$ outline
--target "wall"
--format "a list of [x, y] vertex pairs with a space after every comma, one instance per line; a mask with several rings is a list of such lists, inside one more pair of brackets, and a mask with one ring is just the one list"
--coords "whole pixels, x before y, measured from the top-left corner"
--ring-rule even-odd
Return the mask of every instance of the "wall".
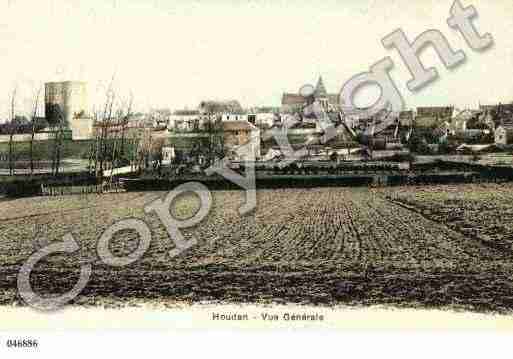
[[224, 135], [224, 145], [227, 150], [237, 150], [238, 157], [242, 160], [246, 159], [259, 158], [261, 154], [260, 149], [261, 146], [260, 131], [256, 129], [252, 131], [247, 130], [231, 131], [226, 131]]
[[72, 131], [72, 140], [87, 140], [93, 138], [93, 118], [74, 118], [70, 124], [70, 127]]
[[314, 128], [310, 129], [300, 128], [296, 128], [298, 129], [287, 129], [286, 132], [289, 135], [307, 135], [318, 134], [321, 132]]
[[[53, 134], [48, 132], [44, 132], [42, 133], [36, 133], [34, 137], [35, 142], [36, 141], [42, 141], [49, 140], [53, 138]], [[31, 134], [17, 134], [13, 136], [13, 142], [29, 142], [31, 139]], [[0, 135], [0, 143], [8, 143], [10, 139], [10, 135]]]
[[256, 116], [256, 125], [260, 125], [258, 126], [265, 125], [271, 127], [274, 125], [275, 117], [274, 113], [257, 113]]
[[[74, 119], [70, 126], [72, 138], [74, 140], [88, 140], [93, 138], [93, 119]], [[39, 132], [34, 135], [34, 141], [45, 141], [50, 140], [54, 138], [53, 132]], [[31, 134], [30, 133], [26, 134], [17, 134], [13, 136], [13, 142], [29, 142], [31, 139]], [[0, 135], [0, 143], [7, 143], [10, 139], [10, 135]]]

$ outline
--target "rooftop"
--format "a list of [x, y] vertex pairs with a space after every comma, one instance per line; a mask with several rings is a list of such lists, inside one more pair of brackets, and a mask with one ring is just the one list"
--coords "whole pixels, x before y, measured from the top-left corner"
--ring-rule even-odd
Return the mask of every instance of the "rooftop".
[[223, 130], [226, 131], [251, 131], [256, 130], [256, 127], [254, 126], [250, 123], [246, 121], [225, 121], [227, 122], [223, 122]]
[[454, 107], [450, 106], [431, 106], [427, 107], [417, 107], [417, 116], [421, 117], [422, 116], [426, 116], [430, 117], [434, 116], [439, 117], [451, 117], [453, 113], [454, 109]]

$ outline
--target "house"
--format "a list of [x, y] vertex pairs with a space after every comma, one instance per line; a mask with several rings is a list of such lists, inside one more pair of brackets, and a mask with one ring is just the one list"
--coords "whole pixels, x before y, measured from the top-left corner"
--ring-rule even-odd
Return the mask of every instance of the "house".
[[171, 112], [169, 109], [155, 109], [157, 110], [152, 110], [150, 114], [150, 118], [152, 119], [154, 128], [167, 128], [169, 127]]
[[228, 158], [239, 160], [250, 160], [260, 158], [260, 130], [252, 124], [246, 121], [227, 121], [223, 123], [223, 135], [225, 152]]
[[491, 130], [487, 129], [468, 129], [461, 131], [455, 131], [453, 135], [455, 139], [467, 144], [484, 144], [493, 142], [493, 137], [491, 135]]
[[433, 107], [435, 106], [431, 106], [429, 107], [417, 107], [417, 116], [420, 117], [424, 117], [447, 118], [452, 118], [454, 114], [454, 107], [450, 106], [445, 106], [441, 107], [439, 106]]
[[408, 110], [406, 111], [401, 111], [398, 115], [400, 127], [412, 127], [414, 122], [415, 118], [414, 112], [412, 110]]
[[454, 112], [454, 107], [447, 106], [443, 107], [417, 107], [417, 113], [415, 119], [415, 127], [420, 128], [432, 128], [437, 127], [445, 121], [452, 119]]
[[430, 117], [416, 116], [415, 121], [415, 127], [425, 129], [438, 127], [445, 122], [445, 121], [446, 120], [435, 117]]
[[510, 124], [503, 124], [496, 128], [495, 133], [495, 144], [500, 145], [508, 145], [513, 143], [513, 123], [508, 123]]
[[491, 105], [480, 105], [480, 108], [479, 108], [482, 112], [487, 111], [501, 113], [506, 114], [513, 115], [513, 103], [509, 104], [505, 104]]
[[141, 113], [137, 113], [129, 116], [128, 120], [127, 127], [134, 128], [144, 128], [151, 127], [154, 125], [152, 119], [146, 114]]
[[182, 132], [191, 132], [197, 130], [201, 126], [200, 115], [199, 111], [195, 110], [178, 110], [169, 116], [168, 129], [177, 131]]
[[255, 112], [253, 113], [248, 113], [246, 117], [247, 121], [258, 127], [263, 128], [270, 128], [275, 124], [276, 120], [276, 114], [272, 112]]
[[471, 109], [465, 109], [457, 112], [451, 120], [452, 130], [455, 131], [466, 131], [469, 126], [470, 126], [478, 120], [479, 116], [479, 111], [469, 110]]
[[454, 134], [454, 130], [453, 130], [451, 125], [448, 121], [444, 121], [436, 127], [433, 131], [433, 137], [437, 139], [437, 143], [443, 143], [447, 142], [448, 136]]
[[483, 113], [485, 113], [487, 124], [492, 125], [493, 124], [495, 128], [502, 124], [507, 123], [513, 121], [513, 104], [500, 104], [498, 105], [480, 105], [480, 108]]
[[170, 164], [175, 157], [175, 148], [172, 146], [163, 146], [161, 152], [162, 150], [162, 164]]
[[226, 112], [228, 113], [223, 113], [218, 115], [221, 120], [221, 121], [225, 122], [226, 121], [248, 121], [248, 115], [241, 113], [234, 113]]
[[494, 131], [497, 126], [497, 124], [494, 117], [490, 111], [483, 111], [479, 116], [479, 122], [483, 124], [488, 128], [493, 131]]

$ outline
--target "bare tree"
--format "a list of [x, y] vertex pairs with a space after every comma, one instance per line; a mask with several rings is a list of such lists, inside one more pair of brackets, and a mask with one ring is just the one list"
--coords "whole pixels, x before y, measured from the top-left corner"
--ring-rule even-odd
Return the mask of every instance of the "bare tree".
[[149, 168], [153, 151], [152, 152], [153, 146], [153, 134], [151, 128], [144, 128], [141, 135], [137, 145], [137, 157], [136, 162], [137, 160], [137, 166], [139, 170]]
[[[127, 134], [128, 122], [132, 115], [133, 98], [131, 94], [129, 101], [118, 100], [112, 84], [110, 84], [102, 111], [94, 111], [95, 131], [95, 141], [90, 147], [89, 160], [91, 173], [94, 172], [95, 176], [98, 180], [103, 181], [104, 171], [109, 170], [113, 170], [121, 165], [122, 166], [126, 159], [130, 159], [130, 154], [126, 156], [126, 146], [132, 147], [136, 139], [127, 139]], [[107, 181], [111, 184], [113, 180], [112, 172]], [[130, 152], [134, 149], [130, 147]]]
[[17, 92], [16, 87], [13, 90], [11, 97], [11, 117], [9, 133], [10, 137], [9, 138], [9, 173], [11, 177], [15, 174], [14, 167], [14, 135], [17, 131], [17, 127], [15, 119], [15, 110], [16, 92]]
[[64, 139], [64, 123], [65, 119], [61, 109], [57, 105], [56, 109], [56, 113], [58, 118], [57, 123], [53, 125], [54, 141], [54, 145], [52, 153], [52, 172], [54, 176], [58, 176], [60, 168], [61, 162], [62, 150], [62, 146]]
[[207, 152], [206, 155], [207, 161], [206, 165], [207, 167], [213, 164], [217, 160], [224, 157], [224, 134], [222, 121], [213, 114], [208, 116], [206, 124], [206, 130], [208, 134]]
[[[126, 132], [129, 120], [131, 115], [133, 100], [132, 93], [128, 104], [124, 103], [120, 104], [118, 109], [116, 112], [116, 119], [113, 124], [114, 128], [112, 135], [111, 143], [112, 150], [111, 159], [112, 165], [114, 168], [118, 167], [121, 162], [122, 164], [125, 154], [125, 146]], [[126, 106], [126, 114], [125, 111], [125, 104]]]
[[30, 172], [31, 176], [33, 176], [34, 170], [34, 158], [33, 147], [36, 128], [37, 124], [36, 125], [37, 118], [36, 120], [40, 94], [42, 90], [42, 87], [40, 87], [37, 93], [36, 98], [34, 105], [31, 122], [31, 131], [30, 150], [29, 148], [30, 154]]
[[95, 113], [95, 119], [96, 137], [94, 149], [95, 153], [94, 154], [95, 162], [94, 167], [95, 177], [99, 178], [103, 178], [103, 173], [107, 159], [109, 143], [108, 139], [109, 135], [109, 130], [111, 122], [115, 96], [112, 81], [108, 89], [106, 99], [102, 113], [98, 112]]
[[162, 138], [158, 138], [151, 142], [151, 149], [150, 149], [153, 162], [153, 169], [156, 169], [160, 176], [162, 169], [163, 153], [162, 153], [164, 145], [165, 145], [165, 140]]

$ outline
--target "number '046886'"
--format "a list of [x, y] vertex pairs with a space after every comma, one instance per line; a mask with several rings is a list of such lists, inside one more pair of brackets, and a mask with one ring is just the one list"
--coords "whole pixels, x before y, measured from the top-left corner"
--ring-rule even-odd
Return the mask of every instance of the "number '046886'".
[[38, 347], [38, 343], [37, 339], [8, 339], [7, 342], [7, 347], [12, 348], [36, 348]]

